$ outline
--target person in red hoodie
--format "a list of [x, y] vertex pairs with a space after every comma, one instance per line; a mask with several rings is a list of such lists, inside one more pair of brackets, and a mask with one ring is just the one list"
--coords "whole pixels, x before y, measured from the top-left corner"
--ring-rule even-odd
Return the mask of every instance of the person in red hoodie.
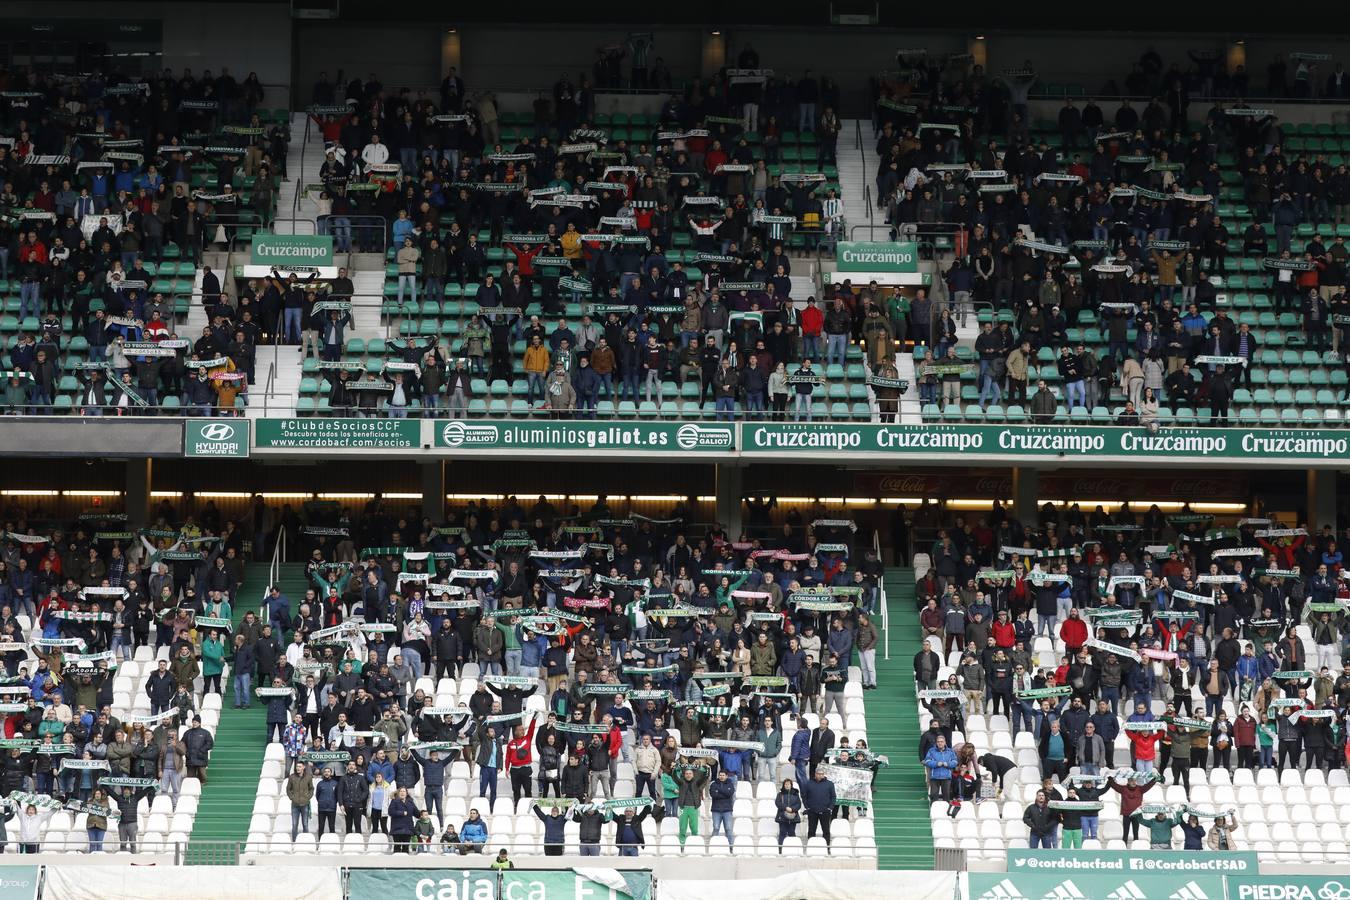
[[[1124, 826], [1124, 837], [1127, 845], [1139, 837], [1139, 820], [1132, 817], [1134, 812], [1139, 809], [1143, 802], [1143, 797], [1157, 782], [1151, 779], [1143, 780], [1148, 776], [1138, 777], [1131, 775], [1124, 786], [1117, 783], [1114, 779], [1109, 782], [1109, 787], [1121, 795], [1120, 807]], [[1139, 733], [1132, 731], [1130, 735]]]
[[513, 803], [518, 803], [521, 797], [532, 797], [530, 780], [532, 761], [532, 752], [537, 720], [532, 718], [527, 730], [521, 725], [514, 726], [512, 739], [507, 743], [505, 755], [505, 765], [512, 786]]
[[806, 308], [802, 311], [800, 322], [802, 338], [802, 354], [804, 359], [819, 361], [820, 357], [820, 343], [823, 330], [824, 313], [817, 305], [814, 297], [809, 297]]
[[1068, 616], [1060, 627], [1059, 635], [1071, 656], [1075, 656], [1089, 637], [1089, 633], [1086, 623], [1079, 615], [1077, 608], [1071, 608]]
[[1000, 610], [992, 627], [992, 633], [997, 647], [1006, 650], [1012, 649], [1015, 645], [1016, 639], [1015, 629], [1006, 610]]

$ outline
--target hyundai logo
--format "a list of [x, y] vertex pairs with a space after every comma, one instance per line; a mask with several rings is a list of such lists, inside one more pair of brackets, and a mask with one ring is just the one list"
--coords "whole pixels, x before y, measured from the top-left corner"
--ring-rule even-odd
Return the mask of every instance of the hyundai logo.
[[234, 439], [235, 435], [235, 426], [225, 423], [212, 423], [201, 427], [199, 434], [201, 440], [212, 442], [222, 442]]

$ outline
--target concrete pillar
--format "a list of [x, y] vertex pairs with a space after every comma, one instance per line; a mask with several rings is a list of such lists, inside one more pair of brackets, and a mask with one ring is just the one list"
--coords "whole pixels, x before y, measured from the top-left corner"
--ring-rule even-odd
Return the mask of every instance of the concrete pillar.
[[1039, 470], [1016, 466], [1013, 470], [1013, 515], [1024, 524], [1036, 522], [1039, 492]]
[[739, 540], [743, 526], [743, 469], [727, 464], [717, 464], [715, 473], [716, 517], [717, 521], [722, 524], [731, 540]]
[[126, 464], [125, 487], [125, 504], [129, 526], [149, 526], [148, 516], [151, 505], [151, 495], [153, 480], [153, 463], [151, 459], [129, 459]]
[[1338, 474], [1335, 470], [1319, 469], [1308, 469], [1306, 477], [1306, 494], [1307, 526], [1310, 534], [1320, 534], [1323, 525], [1331, 525], [1334, 532], [1337, 522], [1337, 488]]
[[458, 71], [462, 69], [461, 43], [460, 34], [456, 28], [448, 28], [442, 36], [441, 45], [441, 77], [444, 78], [450, 74], [451, 70]]
[[431, 519], [435, 525], [444, 521], [446, 500], [446, 462], [441, 460], [421, 464], [422, 515]]
[[720, 31], [703, 33], [700, 73], [703, 78], [709, 78], [716, 74], [727, 63], [727, 47], [725, 34]]

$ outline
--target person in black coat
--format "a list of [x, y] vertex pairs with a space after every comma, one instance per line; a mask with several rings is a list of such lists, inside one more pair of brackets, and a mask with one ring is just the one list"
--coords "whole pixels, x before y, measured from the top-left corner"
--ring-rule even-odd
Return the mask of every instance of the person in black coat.
[[1211, 424], [1224, 427], [1228, 426], [1229, 406], [1233, 391], [1226, 372], [1226, 366], [1218, 365], [1209, 380], [1207, 388], [1211, 417]]
[[346, 774], [342, 777], [338, 790], [339, 803], [343, 808], [346, 819], [346, 834], [361, 833], [361, 820], [366, 804], [369, 799], [369, 785], [365, 777], [358, 771], [354, 762], [348, 762]]
[[645, 838], [641, 824], [651, 813], [651, 807], [643, 808], [640, 812], [636, 812], [631, 807], [624, 810], [623, 815], [615, 820], [615, 843], [618, 848], [620, 856], [635, 857], [639, 855], [639, 849], [645, 846]]

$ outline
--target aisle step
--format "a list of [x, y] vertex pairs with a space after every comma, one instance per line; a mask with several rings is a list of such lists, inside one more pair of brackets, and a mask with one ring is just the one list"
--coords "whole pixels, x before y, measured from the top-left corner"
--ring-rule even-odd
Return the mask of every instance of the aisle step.
[[890, 766], [882, 769], [874, 791], [874, 821], [880, 869], [931, 869], [934, 862], [933, 841], [923, 769], [916, 756], [919, 723], [913, 700], [914, 686], [912, 660], [921, 645], [914, 621], [915, 582], [912, 568], [889, 571], [885, 579], [890, 624], [889, 659], [880, 654], [877, 662], [878, 690], [864, 692], [870, 749], [889, 758]]

